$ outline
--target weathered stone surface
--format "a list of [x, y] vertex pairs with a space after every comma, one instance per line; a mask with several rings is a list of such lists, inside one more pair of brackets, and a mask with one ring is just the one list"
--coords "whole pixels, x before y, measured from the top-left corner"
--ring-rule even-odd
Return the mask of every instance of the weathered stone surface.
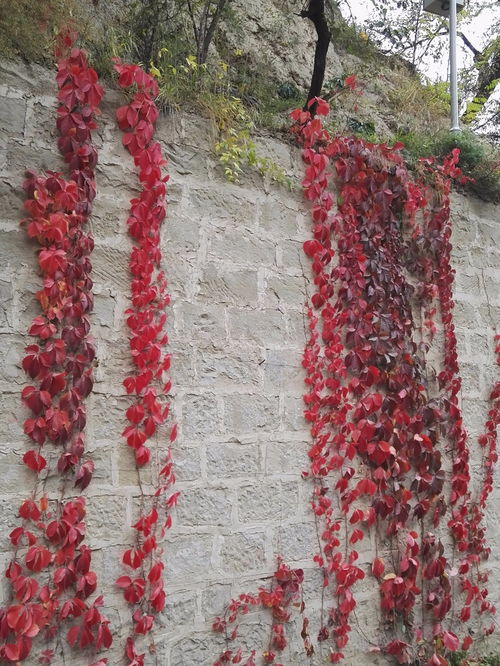
[[0, 522], [0, 552], [6, 551], [12, 553], [11, 545], [9, 537], [10, 532], [19, 525], [18, 512], [19, 507], [24, 499], [24, 497], [17, 495], [2, 494], [0, 498], [0, 514], [2, 518]]
[[267, 231], [272, 237], [280, 241], [284, 238], [290, 238], [295, 237], [298, 231], [298, 224], [297, 219], [298, 215], [297, 208], [293, 203], [289, 201], [285, 202], [276, 197], [273, 192], [273, 195], [268, 195], [263, 201], [260, 206], [259, 225], [263, 229]]
[[25, 100], [12, 98], [2, 97], [0, 100], [0, 125], [4, 131], [10, 134], [19, 136], [23, 134], [26, 111], [26, 104]]
[[200, 439], [217, 436], [221, 430], [221, 425], [216, 397], [214, 394], [207, 393], [201, 396], [199, 395], [189, 395], [184, 399], [182, 410], [183, 419], [181, 422], [182, 433], [185, 440]]
[[238, 304], [244, 306], [255, 306], [257, 303], [257, 271], [249, 269], [233, 270], [231, 269], [222, 271], [220, 265], [215, 263], [207, 266], [201, 275], [198, 285], [199, 293], [199, 297], [206, 302], [215, 301], [224, 304]]
[[301, 305], [305, 302], [306, 295], [305, 288], [305, 278], [301, 275], [289, 275], [285, 276], [275, 275], [269, 275], [266, 280], [265, 285], [264, 296], [267, 303], [273, 303], [278, 306], [282, 304], [294, 307], [298, 309], [302, 309]]
[[175, 462], [175, 473], [178, 481], [193, 481], [201, 478], [202, 472], [200, 446], [182, 446], [176, 442], [172, 448], [172, 455]]
[[183, 591], [173, 592], [167, 595], [166, 605], [162, 614], [164, 622], [172, 626], [187, 625], [192, 625], [193, 619], [196, 617], [198, 608], [196, 591], [188, 589]]
[[247, 343], [253, 341], [264, 347], [271, 345], [276, 345], [283, 344], [286, 338], [286, 320], [284, 314], [277, 309], [266, 309], [252, 310], [231, 308], [228, 310], [229, 328], [229, 335], [232, 340], [242, 343]]
[[238, 226], [237, 228], [228, 229], [212, 235], [209, 242], [209, 257], [213, 260], [219, 258], [224, 257], [233, 262], [244, 265], [248, 265], [253, 268], [260, 266], [270, 266], [275, 265], [275, 244], [260, 237], [250, 229], [242, 228]]
[[207, 467], [207, 478], [245, 477], [257, 475], [262, 471], [262, 466], [261, 453], [257, 443], [243, 444], [230, 442], [223, 444], [213, 444], [208, 447], [206, 451]]
[[180, 325], [183, 339], [196, 342], [205, 341], [211, 342], [216, 341], [222, 343], [226, 340], [225, 323], [225, 308], [218, 305], [182, 302], [174, 305], [174, 311], [178, 313], [178, 317], [183, 321]]
[[241, 573], [245, 573], [249, 571], [261, 570], [265, 568], [267, 563], [266, 558], [266, 536], [264, 532], [246, 532], [242, 533], [238, 533], [225, 537], [221, 551], [221, 561], [223, 569], [230, 574]]
[[87, 526], [87, 532], [91, 541], [106, 544], [118, 544], [122, 543], [123, 537], [124, 526], [128, 525], [127, 514], [127, 507], [128, 503], [127, 498], [122, 496], [99, 495], [97, 496], [90, 496], [87, 500], [87, 514], [86, 518]]
[[213, 546], [211, 535], [190, 534], [185, 536], [177, 536], [169, 538], [166, 543], [166, 551], [168, 554], [167, 577], [169, 581], [175, 581], [176, 585], [180, 581], [190, 581], [194, 578], [198, 579], [201, 578], [205, 580], [209, 571], [211, 574], [211, 562]]
[[201, 606], [202, 614], [206, 621], [211, 621], [215, 616], [220, 615], [221, 611], [225, 606], [231, 597], [231, 585], [224, 583], [216, 583], [206, 586], [202, 593]]
[[214, 658], [214, 642], [207, 633], [186, 635], [179, 640], [172, 646], [170, 656], [170, 665], [178, 664], [185, 666], [211, 666]]
[[223, 186], [217, 185], [214, 187], [194, 188], [190, 191], [189, 196], [193, 212], [199, 217], [204, 217], [216, 221], [218, 225], [223, 223], [224, 220], [232, 222], [233, 227], [235, 223], [240, 224], [249, 224], [255, 220], [256, 209], [255, 208], [255, 194], [247, 195], [241, 191], [238, 187], [229, 185]]
[[248, 385], [257, 385], [260, 380], [260, 369], [262, 361], [262, 355], [258, 349], [249, 349], [235, 350], [228, 353], [227, 349], [222, 348], [205, 347], [196, 354], [196, 370], [198, 378], [201, 384], [214, 387], [234, 386], [243, 384]]
[[[180, 499], [164, 543], [167, 601], [155, 639], [161, 666], [212, 666], [224, 644], [211, 630], [212, 618], [223, 614], [229, 599], [269, 584], [278, 554], [305, 569], [304, 596], [313, 638], [318, 629], [323, 577], [311, 558], [318, 548], [316, 531], [309, 507], [311, 484], [299, 475], [307, 468], [311, 434], [303, 416], [304, 370], [301, 364], [308, 322], [304, 320], [304, 300], [311, 291], [310, 262], [303, 255], [302, 242], [310, 236], [311, 221], [299, 187], [291, 194], [250, 175], [241, 187], [223, 182], [211, 151], [214, 138], [207, 120], [175, 113], [158, 120], [158, 135], [171, 164], [172, 178], [167, 184], [168, 216], [162, 231], [163, 264], [173, 297], [168, 319], [169, 349], [172, 354], [172, 411], [179, 425], [179, 437], [171, 447]], [[132, 242], [125, 229], [130, 199], [139, 193], [136, 170], [122, 143], [113, 115], [123, 97], [110, 90], [99, 119], [97, 188], [92, 225], [97, 247], [92, 256], [95, 299], [92, 326], [98, 353], [94, 391], [87, 402], [86, 454], [95, 461], [94, 479], [87, 490], [88, 539], [106, 610], [118, 638], [108, 655], [110, 665], [120, 664], [131, 615], [113, 581], [129, 571], [121, 562], [123, 551], [133, 545], [133, 529], [140, 503], [139, 476], [146, 493], [153, 491], [151, 469], [138, 470], [122, 436], [132, 396], [127, 396], [121, 382], [132, 367], [123, 310], [129, 307], [130, 277], [128, 263]], [[0, 104], [0, 390], [0, 516], [0, 574], [12, 553], [8, 533], [18, 524], [17, 507], [32, 490], [33, 475], [20, 461], [29, 444], [21, 430], [28, 411], [21, 407], [20, 393], [28, 381], [21, 367], [24, 346], [33, 342], [25, 332], [40, 308], [34, 296], [41, 286], [36, 257], [37, 242], [28, 240], [18, 221], [24, 216], [22, 183], [24, 167], [65, 169], [55, 143], [55, 79], [41, 68], [0, 62], [0, 95], [7, 95], [7, 106]], [[493, 329], [500, 319], [498, 208], [454, 194], [454, 265], [457, 269], [455, 320], [464, 383], [461, 395], [465, 424], [473, 436], [482, 432], [488, 408], [487, 398], [497, 377], [492, 344]], [[365, 635], [378, 639], [377, 592], [370, 576], [357, 586], [357, 616]], [[237, 640], [247, 652], [268, 645], [270, 621], [268, 611], [243, 618]], [[493, 551], [490, 561], [493, 582], [500, 579], [498, 522], [494, 508], [500, 499], [500, 483], [497, 474], [486, 524]], [[298, 176], [302, 168], [297, 150], [265, 137], [258, 148]], [[364, 641], [355, 623], [345, 666], [386, 666], [385, 658], [366, 655]], [[290, 647], [281, 660], [289, 666], [305, 666], [300, 622], [289, 632]], [[258, 17], [258, 0], [251, 0], [255, 41], [273, 17]], [[481, 482], [479, 449], [471, 439], [473, 482]], [[368, 539], [358, 546], [360, 565], [368, 571], [371, 545]], [[168, 433], [162, 431], [151, 447], [162, 456], [167, 446]], [[322, 666], [328, 658], [328, 649], [319, 647], [309, 666]], [[57, 477], [50, 473], [45, 488], [52, 498], [58, 496]], [[67, 651], [64, 663], [81, 666], [89, 663]], [[145, 642], [139, 642], [148, 666], [156, 662]], [[60, 449], [46, 449], [52, 468]], [[497, 601], [498, 585], [491, 584], [491, 597]]]
[[314, 523], [309, 520], [307, 522], [291, 524], [280, 527], [274, 531], [274, 550], [282, 554], [283, 558], [288, 562], [303, 561], [310, 561], [313, 555], [317, 550], [317, 544]]
[[258, 524], [267, 522], [276, 523], [295, 519], [298, 511], [298, 482], [280, 482], [275, 479], [270, 479], [264, 487], [260, 484], [244, 486], [238, 490], [238, 518], [241, 524]]
[[179, 504], [177, 512], [179, 526], [224, 526], [231, 522], [232, 502], [230, 493], [225, 489], [197, 488], [183, 491], [183, 501]]
[[298, 395], [304, 383], [305, 372], [301, 363], [301, 352], [288, 349], [274, 349], [267, 351], [264, 367], [265, 379], [265, 383], [268, 389], [289, 390], [295, 389]]
[[248, 433], [258, 429], [262, 429], [269, 430], [276, 426], [278, 421], [278, 398], [275, 396], [266, 396], [253, 393], [251, 394], [237, 394], [226, 396], [224, 400], [225, 418], [225, 424], [230, 432]]

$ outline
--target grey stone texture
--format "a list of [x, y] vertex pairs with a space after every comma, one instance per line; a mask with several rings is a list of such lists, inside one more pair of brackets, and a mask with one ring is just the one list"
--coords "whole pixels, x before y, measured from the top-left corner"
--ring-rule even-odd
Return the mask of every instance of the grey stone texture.
[[[145, 642], [146, 663], [167, 666], [209, 666], [223, 647], [210, 625], [231, 597], [268, 584], [278, 553], [291, 565], [306, 569], [305, 600], [314, 639], [321, 605], [321, 577], [311, 558], [317, 549], [317, 533], [309, 508], [310, 486], [300, 475], [307, 468], [308, 428], [302, 417], [303, 373], [300, 359], [305, 342], [304, 301], [310, 287], [309, 264], [301, 265], [301, 243], [309, 237], [310, 220], [299, 190], [290, 193], [261, 183], [252, 176], [239, 187], [225, 182], [213, 159], [209, 127], [203, 119], [181, 114], [159, 119], [158, 134], [170, 167], [168, 215], [162, 233], [164, 265], [172, 293], [168, 332], [172, 351], [173, 405], [181, 433], [172, 450], [181, 496], [165, 546], [168, 603], [155, 636], [157, 658], [148, 652]], [[138, 479], [131, 455], [121, 437], [128, 400], [121, 383], [130, 366], [123, 312], [128, 302], [129, 276], [127, 266], [130, 243], [126, 233], [127, 202], [138, 192], [132, 159], [125, 152], [112, 114], [124, 98], [110, 91], [99, 119], [98, 141], [101, 146], [97, 176], [98, 191], [92, 222], [96, 243], [93, 259], [96, 300], [92, 323], [99, 358], [94, 391], [88, 402], [87, 445], [97, 469], [88, 491], [88, 537], [116, 641], [108, 656], [110, 666], [122, 664], [122, 650], [131, 617], [112, 581], [123, 572], [118, 557], [128, 545], [139, 502]], [[39, 68], [4, 62], [0, 69], [5, 85], [0, 85], [1, 206], [0, 239], [0, 564], [4, 565], [10, 551], [8, 532], [16, 525], [15, 507], [31, 489], [31, 479], [20, 462], [26, 447], [20, 393], [27, 381], [19, 365], [27, 342], [26, 329], [38, 309], [32, 294], [40, 287], [34, 245], [20, 229], [23, 172], [26, 167], [65, 169], [55, 146], [55, 87], [52, 75]], [[455, 321], [461, 352], [463, 382], [462, 399], [467, 428], [476, 436], [485, 421], [488, 391], [495, 378], [492, 338], [500, 309], [500, 224], [497, 207], [457, 195], [453, 197], [455, 264], [457, 269]], [[345, 664], [383, 664], [382, 658], [368, 654], [367, 637], [377, 637], [379, 612], [372, 579], [359, 586], [360, 603]], [[500, 500], [500, 485], [497, 478], [488, 516], [492, 572], [491, 597], [500, 602], [500, 531], [494, 508]], [[259, 649], [266, 645], [270, 621], [266, 614], [251, 613], [240, 628], [241, 644]], [[288, 666], [327, 663], [329, 649], [318, 647], [314, 661], [304, 657], [298, 622], [289, 631], [290, 645], [280, 660]], [[300, 172], [299, 152], [283, 143], [267, 142], [291, 174]], [[55, 665], [90, 663], [68, 653], [53, 660]], [[141, 471], [141, 480], [147, 489], [152, 479]], [[361, 562], [369, 561], [366, 553], [360, 549]], [[475, 464], [479, 454], [471, 439]]]

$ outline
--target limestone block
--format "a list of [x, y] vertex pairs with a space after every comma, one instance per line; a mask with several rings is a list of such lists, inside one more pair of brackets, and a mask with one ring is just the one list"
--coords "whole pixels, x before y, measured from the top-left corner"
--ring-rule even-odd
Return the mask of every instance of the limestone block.
[[19, 525], [21, 521], [18, 516], [18, 509], [24, 499], [23, 496], [2, 494], [0, 498], [0, 514], [3, 518], [0, 522], [0, 552], [12, 553], [12, 545], [9, 538], [9, 535], [12, 530]]
[[255, 342], [264, 347], [271, 345], [282, 345], [286, 338], [286, 319], [284, 314], [277, 309], [262, 309], [254, 310], [238, 308], [228, 308], [229, 334], [230, 338], [241, 343], [246, 343], [250, 341]]
[[201, 384], [211, 386], [250, 385], [257, 385], [260, 380], [260, 369], [263, 358], [258, 349], [216, 349], [209, 347], [201, 350], [196, 354], [196, 366], [198, 378]]
[[179, 326], [182, 334], [183, 341], [224, 341], [226, 338], [225, 326], [224, 322], [225, 318], [225, 311], [223, 307], [217, 304], [213, 305], [208, 303], [190, 302], [181, 303], [174, 304], [174, 310], [178, 315], [180, 322]]
[[274, 548], [275, 552], [279, 552], [287, 562], [310, 561], [317, 550], [317, 541], [314, 523], [311, 519], [305, 522], [280, 526], [274, 533]]
[[278, 419], [278, 398], [275, 396], [267, 396], [253, 393], [251, 394], [237, 394], [229, 395], [224, 398], [225, 420], [226, 426], [230, 432], [237, 432], [241, 433], [252, 432], [258, 429], [271, 430], [276, 427]]
[[209, 242], [209, 258], [212, 260], [223, 259], [240, 264], [246, 264], [251, 267], [268, 266], [275, 265], [275, 245], [273, 242], [260, 238], [248, 228], [238, 226], [238, 228], [230, 228], [211, 235]]
[[0, 330], [8, 330], [12, 328], [13, 322], [12, 302], [13, 300], [13, 286], [11, 280], [6, 277], [0, 277]]
[[185, 397], [182, 407], [182, 417], [180, 421], [181, 430], [184, 440], [205, 439], [208, 437], [215, 437], [219, 435], [221, 431], [221, 425], [216, 398], [215, 394], [209, 393], [201, 395], [190, 394]]
[[214, 617], [223, 615], [225, 607], [231, 598], [231, 585], [227, 583], [214, 583], [209, 585], [202, 590], [201, 601], [201, 610], [205, 620], [208, 622], [212, 621]]
[[280, 523], [286, 520], [293, 520], [298, 514], [298, 485], [297, 481], [285, 482], [280, 482], [276, 479], [269, 479], [264, 483], [245, 485], [238, 489], [238, 519], [240, 523], [245, 525], [272, 522]]
[[265, 376], [265, 385], [268, 390], [277, 389], [285, 389], [289, 391], [295, 390], [298, 395], [304, 387], [304, 380], [305, 372], [301, 364], [302, 351], [297, 350], [293, 350], [289, 349], [277, 349], [267, 350], [265, 363], [263, 365]]
[[284, 430], [299, 431], [303, 431], [306, 429], [307, 425], [303, 415], [305, 405], [302, 398], [294, 394], [285, 393], [283, 397], [282, 425]]
[[0, 368], [0, 390], [10, 392], [19, 387], [19, 396], [22, 385], [24, 386], [26, 376], [21, 366], [22, 353], [25, 345], [33, 341], [29, 338], [24, 338], [20, 336], [13, 336], [6, 334], [0, 334], [1, 363]]
[[171, 592], [167, 594], [166, 604], [162, 616], [163, 621], [167, 626], [176, 627], [183, 625], [192, 626], [193, 620], [197, 614], [197, 597], [196, 590], [186, 590]]
[[199, 297], [206, 302], [210, 302], [215, 301], [219, 303], [234, 304], [238, 304], [244, 306], [255, 306], [257, 301], [257, 271], [249, 269], [236, 270], [224, 269], [218, 264], [209, 264], [202, 272], [198, 285]]
[[197, 480], [201, 478], [202, 474], [200, 446], [181, 446], [177, 442], [171, 447], [176, 479], [180, 482]]
[[[194, 634], [192, 632], [177, 640], [171, 649], [170, 656], [170, 666], [205, 666], [211, 666], [219, 653], [216, 648], [217, 640], [206, 633], [198, 634]], [[222, 639], [218, 638], [221, 644], [220, 649], [223, 649], [222, 644]]]
[[224, 541], [221, 550], [221, 559], [223, 570], [230, 575], [264, 569], [268, 563], [266, 560], [266, 534], [263, 532], [240, 532], [224, 537]]
[[128, 525], [127, 514], [127, 498], [122, 496], [108, 495], [92, 495], [87, 498], [86, 503], [87, 513], [86, 518], [88, 539], [92, 542], [109, 545], [123, 543], [124, 527]]
[[307, 452], [310, 447], [310, 442], [302, 439], [296, 441], [282, 434], [283, 439], [276, 441], [272, 440], [266, 442], [265, 469], [266, 475], [285, 474], [299, 475], [302, 471], [308, 468], [309, 461]]
[[34, 484], [35, 474], [29, 470], [23, 462], [22, 457], [25, 451], [29, 450], [29, 442], [27, 443], [20, 443], [8, 446], [0, 445], [0, 464], [2, 484], [2, 494], [14, 494], [19, 491], [19, 488], [28, 488]]
[[128, 267], [130, 251], [109, 247], [102, 245], [97, 245], [92, 255], [93, 273], [93, 279], [97, 285], [107, 288], [111, 288], [122, 293], [128, 294], [130, 286], [130, 276]]
[[183, 256], [187, 253], [197, 251], [200, 243], [200, 222], [197, 216], [192, 216], [182, 215], [176, 212], [172, 212], [172, 206], [169, 199], [167, 218], [162, 227], [162, 248], [171, 245], [175, 250], [178, 255]]
[[[2, 391], [0, 394], [0, 442], [7, 443], [18, 442], [24, 440], [23, 427], [23, 420], [24, 410], [21, 406], [21, 390], [17, 392], [12, 392]], [[2, 370], [3, 362], [0, 366], [0, 371]], [[26, 411], [26, 416], [29, 414]]]
[[210, 535], [192, 534], [180, 536], [171, 536], [167, 539], [164, 552], [168, 553], [166, 565], [166, 574], [167, 580], [178, 584], [185, 580], [190, 582], [194, 579], [202, 578], [206, 579], [211, 569], [211, 563], [213, 544], [213, 537]]
[[274, 303], [277, 305], [284, 304], [301, 310], [306, 299], [305, 280], [302, 275], [288, 275], [284, 276], [280, 274], [276, 275], [267, 275], [264, 290], [264, 296], [266, 303]]
[[189, 193], [190, 206], [196, 213], [198, 217], [202, 217], [216, 221], [220, 225], [230, 222], [252, 226], [255, 221], [256, 210], [255, 203], [255, 194], [243, 191], [236, 186], [226, 183], [221, 187], [211, 187], [193, 188]]
[[458, 213], [458, 214], [452, 212], [452, 243], [455, 248], [464, 247], [469, 248], [475, 245], [478, 241], [477, 235], [478, 227], [476, 218], [471, 216]]
[[482, 287], [480, 274], [477, 272], [473, 272], [472, 269], [465, 269], [458, 271], [455, 277], [455, 288], [458, 293], [466, 294], [469, 299], [474, 298], [481, 298], [481, 293]]
[[298, 223], [297, 219], [298, 215], [297, 207], [290, 201], [284, 201], [276, 197], [274, 191], [273, 194], [267, 195], [260, 207], [259, 226], [266, 231], [274, 238], [280, 241], [286, 238], [291, 238], [295, 237], [298, 231]]
[[254, 440], [251, 444], [241, 444], [236, 442], [232, 442], [221, 444], [212, 444], [208, 446], [206, 451], [207, 467], [207, 473], [208, 479], [239, 477], [252, 477], [258, 475], [262, 472], [262, 458], [259, 446]]
[[5, 133], [16, 136], [22, 136], [24, 129], [24, 125], [26, 113], [26, 101], [23, 99], [19, 99], [2, 97], [0, 101], [0, 126]]
[[187, 489], [182, 492], [182, 501], [179, 501], [177, 512], [177, 524], [180, 526], [223, 526], [229, 524], [231, 520], [232, 503], [230, 494], [227, 489], [221, 488], [197, 488], [195, 489]]

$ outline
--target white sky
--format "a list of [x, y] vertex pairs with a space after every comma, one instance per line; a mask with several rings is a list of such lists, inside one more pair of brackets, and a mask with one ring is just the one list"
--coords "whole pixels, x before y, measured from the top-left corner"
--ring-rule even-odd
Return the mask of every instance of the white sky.
[[[490, 29], [494, 20], [500, 16], [500, 3], [496, 3], [498, 7], [486, 9], [466, 27], [462, 28], [464, 33], [475, 47], [480, 50], [492, 36]], [[425, 73], [432, 81], [439, 80], [446, 80], [448, 76], [448, 49], [446, 48], [440, 61], [436, 63], [431, 57], [424, 61]], [[371, 0], [349, 0], [351, 11], [357, 23], [362, 24], [372, 10]], [[459, 69], [471, 65], [472, 55], [459, 38], [457, 44], [457, 57]], [[345, 17], [350, 19], [348, 11], [342, 3], [341, 8]], [[485, 5], [490, 3], [484, 0]], [[448, 40], [445, 36], [443, 39]]]

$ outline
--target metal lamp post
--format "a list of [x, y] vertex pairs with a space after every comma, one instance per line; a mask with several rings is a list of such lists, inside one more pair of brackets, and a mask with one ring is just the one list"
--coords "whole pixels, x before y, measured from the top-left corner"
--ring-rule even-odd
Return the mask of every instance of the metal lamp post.
[[424, 0], [424, 10], [445, 17], [449, 17], [449, 33], [450, 55], [450, 84], [451, 106], [451, 124], [450, 131], [455, 132], [460, 131], [458, 108], [457, 58], [456, 52], [457, 34], [457, 13], [463, 9], [464, 5], [463, 0]]

